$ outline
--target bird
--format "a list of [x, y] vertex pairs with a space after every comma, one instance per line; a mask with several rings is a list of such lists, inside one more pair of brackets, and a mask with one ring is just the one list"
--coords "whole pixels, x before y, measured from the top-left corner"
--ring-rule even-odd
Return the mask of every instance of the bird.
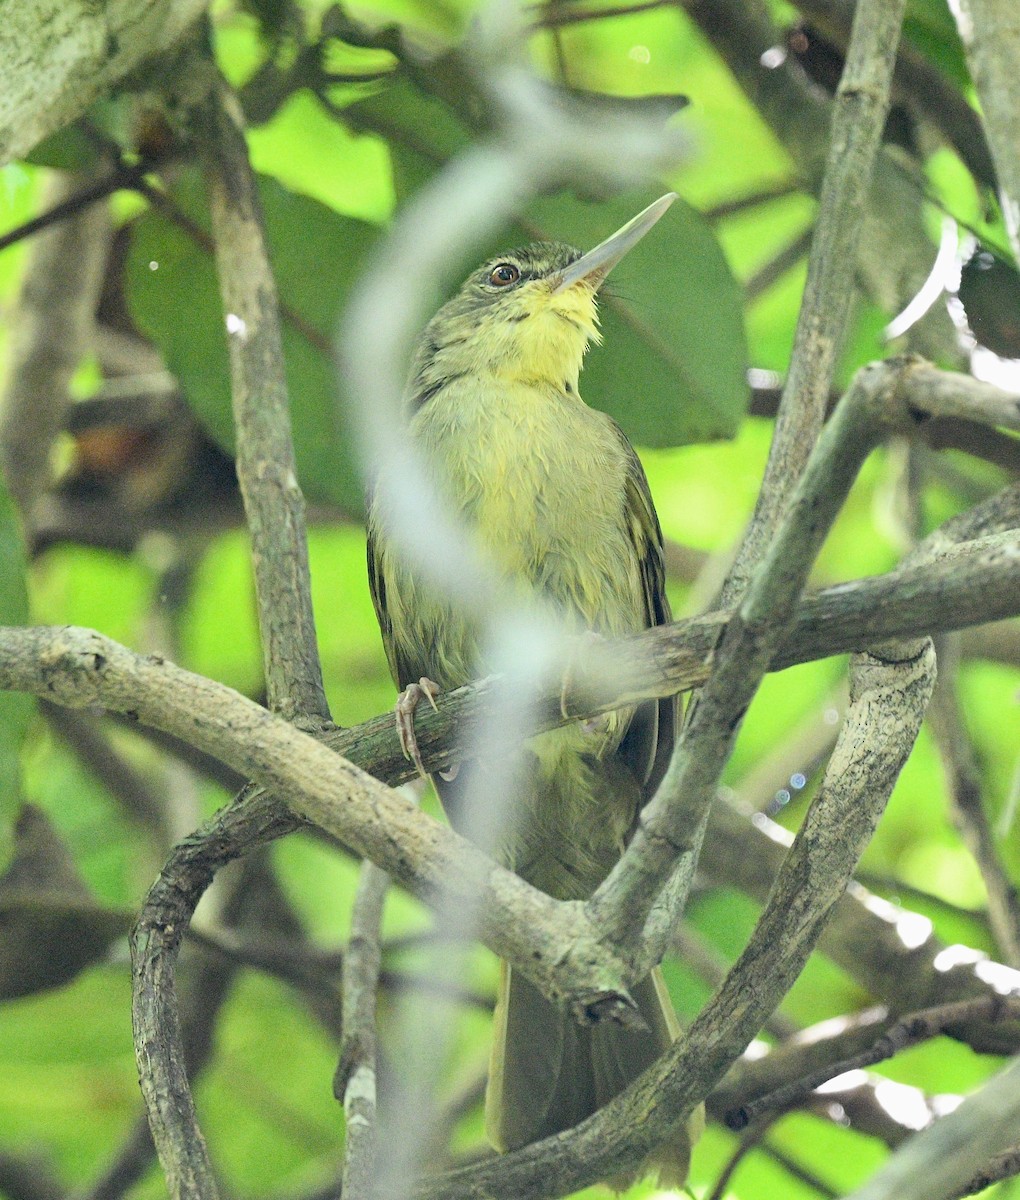
[[[440, 498], [456, 513], [496, 577], [514, 594], [532, 596], [551, 606], [568, 630], [596, 637], [619, 637], [670, 621], [660, 526], [641, 461], [615, 420], [581, 400], [578, 387], [584, 352], [599, 341], [598, 294], [609, 272], [661, 217], [677, 196], [669, 192], [585, 255], [569, 245], [542, 241], [503, 254], [479, 266], [425, 327], [413, 354], [404, 400], [406, 432]], [[596, 721], [576, 722], [529, 738], [514, 816], [504, 824], [495, 856], [525, 880], [558, 900], [587, 900], [617, 862], [668, 764], [677, 730], [678, 704], [675, 697], [613, 711]], [[497, 1151], [508, 1152], [574, 1126], [608, 1102], [662, 1054], [679, 1034], [678, 1022], [658, 967], [631, 990], [646, 1028], [637, 1031], [608, 1023], [585, 1029], [507, 963], [501, 964], [486, 1100], [486, 1134]], [[416, 703], [486, 675], [484, 618], [439, 589], [401, 555], [387, 529], [377, 481], [368, 514], [368, 575], [389, 667], [401, 694], [396, 708], [404, 751], [423, 768], [412, 731]], [[684, 1182], [694, 1126], [678, 1130], [640, 1169], [656, 1171], [664, 1183]], [[433, 779], [454, 828], [463, 817], [460, 777], [453, 773]]]

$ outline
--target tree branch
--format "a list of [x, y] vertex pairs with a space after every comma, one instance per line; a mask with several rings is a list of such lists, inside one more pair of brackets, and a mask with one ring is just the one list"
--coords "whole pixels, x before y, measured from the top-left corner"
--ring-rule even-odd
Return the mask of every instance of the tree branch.
[[712, 674], [696, 703], [658, 792], [643, 811], [627, 851], [587, 905], [592, 920], [616, 946], [632, 945], [637, 967], [646, 969], [661, 957], [668, 939], [668, 930], [682, 905], [684, 886], [676, 885], [643, 946], [637, 938], [670, 876], [690, 882], [704, 832], [706, 819], [740, 722], [778, 646], [787, 637], [797, 601], [811, 565], [865, 458], [882, 438], [894, 432], [909, 432], [917, 417], [905, 402], [901, 383], [918, 364], [905, 360], [870, 366], [860, 371], [819, 439], [766, 556], [718, 645]]
[[998, 179], [1001, 208], [1014, 256], [1020, 258], [1020, 82], [1016, 67], [1016, 49], [1020, 42], [1020, 13], [1012, 0], [961, 0], [955, 10], [957, 25], [966, 53], [968, 67], [981, 103], [985, 126]]
[[[754, 1044], [754, 1053], [744, 1053], [705, 1102], [708, 1113], [722, 1122], [732, 1110], [739, 1109], [816, 1068], [867, 1048], [892, 1020], [887, 1009], [881, 1007], [825, 1021], [801, 1031], [777, 1045], [766, 1048], [760, 1041]], [[877, 1091], [890, 1080], [874, 1073], [857, 1072], [843, 1079], [833, 1078], [822, 1092], [811, 1093], [803, 1102], [814, 1115], [839, 1122], [847, 1118], [855, 1130], [878, 1138], [894, 1149], [938, 1116], [938, 1106], [920, 1089], [901, 1084], [904, 1106], [887, 1104]]]
[[973, 1178], [991, 1158], [1015, 1144], [1018, 1112], [1020, 1108], [1020, 1061], [1014, 1061], [953, 1111], [906, 1143], [863, 1187], [854, 1191], [848, 1200], [944, 1200], [962, 1194]]
[[4, 64], [4, 85], [0, 99], [0, 165], [29, 152], [39, 141], [74, 121], [98, 98], [112, 90], [143, 63], [176, 44], [207, 7], [203, 0], [126, 0], [115, 5], [97, 5], [88, 0], [25, 0], [5, 6], [4, 19], [0, 26], [0, 59]]
[[[112, 229], [107, 208], [94, 207], [39, 236], [35, 243], [14, 315], [8, 381], [0, 405], [0, 468], [30, 530], [36, 505], [51, 479], [50, 455], [71, 401], [69, 381], [89, 347]], [[57, 204], [82, 184], [81, 175], [61, 172], [49, 179], [46, 199]]]
[[723, 605], [742, 595], [756, 566], [764, 558], [823, 425], [837, 359], [849, 319], [858, 250], [873, 169], [889, 107], [890, 88], [906, 0], [863, 0], [857, 5], [847, 56], [833, 109], [828, 155], [821, 187], [818, 216], [814, 228], [806, 285], [797, 325], [790, 365], [777, 415], [770, 452], [755, 511], [722, 591]]
[[[959, 88], [952, 84], [947, 75], [913, 45], [907, 43], [900, 46], [894, 77], [893, 101], [905, 101], [935, 127], [960, 156], [978, 182], [989, 187], [995, 187], [995, 174], [981, 119]], [[795, 0], [796, 7], [809, 18], [809, 23], [839, 47], [845, 47], [855, 9], [855, 0]]]
[[[791, 54], [777, 66], [770, 61], [773, 50], [785, 41], [763, 0], [683, 0], [684, 7], [731, 69], [739, 85], [793, 159], [808, 188], [817, 194], [828, 144], [832, 102], [808, 78]], [[890, 153], [880, 153], [875, 163], [874, 176], [864, 220], [864, 232], [854, 264], [862, 285], [880, 307], [891, 313], [898, 312], [925, 282], [935, 255], [922, 218], [923, 188]], [[958, 342], [951, 322], [944, 310], [934, 309], [912, 330], [913, 344], [923, 353], [940, 361], [953, 362], [960, 358]]]
[[1020, 1020], [1020, 996], [989, 995], [950, 1003], [910, 1014], [887, 1025], [881, 1032], [870, 1029], [871, 1042], [866, 1047], [843, 1058], [831, 1060], [807, 1071], [791, 1082], [727, 1112], [724, 1120], [731, 1129], [739, 1130], [759, 1120], [767, 1114], [786, 1111], [803, 1103], [814, 1089], [844, 1073], [865, 1068], [886, 1060], [916, 1044], [953, 1031], [954, 1026], [966, 1023]]
[[929, 712], [929, 719], [945, 774], [953, 821], [976, 863], [987, 892], [989, 922], [1001, 960], [1020, 970], [1020, 899], [1001, 859], [985, 807], [975, 753], [968, 736], [959, 699], [957, 674], [959, 651], [956, 639], [942, 639], [939, 646], [940, 678]]
[[[302, 795], [291, 771], [305, 766], [322, 788], [306, 813], [359, 849], [394, 867], [405, 882], [423, 867], [404, 823], [410, 819], [426, 844], [426, 870], [417, 879], [418, 892], [428, 897], [430, 880], [455, 878], [473, 894], [473, 866], [492, 873], [494, 887], [482, 886], [482, 937], [499, 952], [533, 972], [531, 930], [541, 933], [534, 906], [550, 915], [556, 906], [508, 875], [504, 881], [480, 854], [411, 809], [404, 812], [386, 789], [362, 803], [350, 803], [364, 781], [313, 741], [238, 697], [239, 712], [228, 690], [189, 676], [159, 661], [138, 659], [98, 636], [64, 631], [53, 634], [42, 631], [15, 631], [2, 641], [7, 650], [20, 645], [20, 662], [5, 654], [0, 676], [6, 686], [28, 686], [62, 702], [96, 703], [133, 712], [145, 721], [167, 728], [230, 761], [238, 770], [293, 795]], [[184, 860], [172, 860], [147, 909], [160, 914], [158, 928], [148, 928], [142, 919], [148, 953], [140, 958], [141, 990], [165, 973], [187, 919], [217, 865], [265, 838], [295, 828], [295, 818], [272, 811], [272, 804], [263, 796], [229, 811], [216, 827], [183, 848]], [[367, 838], [323, 816], [328, 796], [346, 798], [342, 814], [355, 822], [377, 822]], [[193, 1113], [179, 1106], [181, 1092], [172, 1071], [169, 1078], [156, 1077], [160, 1095], [171, 1098], [162, 1115], [193, 1121]], [[518, 926], [519, 944], [511, 947], [504, 928], [494, 931], [488, 916], [494, 911], [497, 924], [510, 920], [517, 904], [517, 920], [523, 915], [527, 937]], [[564, 964], [577, 952], [577, 913], [573, 913]], [[230, 815], [247, 821], [247, 843], [230, 828]], [[542, 966], [550, 975], [561, 975], [561, 968], [548, 970], [557, 957], [554, 950]], [[455, 869], [460, 854], [467, 853], [467, 879]], [[161, 992], [164, 1019], [172, 1006], [172, 993]], [[583, 980], [591, 963], [573, 961]], [[518, 892], [517, 901], [503, 891], [507, 879]], [[609, 993], [622, 996], [621, 975]], [[223, 737], [240, 743], [224, 753]]]
[[[313, 746], [316, 763], [328, 762], [334, 778], [335, 756], [296, 730], [286, 730], [263, 709], [228, 689], [157, 660], [139, 657], [98, 634], [83, 629], [0, 629], [0, 687], [31, 692], [71, 707], [102, 706], [168, 732], [226, 762], [247, 778], [286, 778], [288, 788], [306, 775], [292, 768], [284, 777], [276, 761], [293, 745], [299, 760]], [[802, 603], [792, 637], [773, 662], [776, 668], [915, 629], [938, 629], [1020, 610], [1020, 554], [1014, 537], [964, 547], [931, 565], [829, 590]], [[653, 630], [621, 643], [620, 661], [635, 661], [615, 693], [587, 688], [583, 671], [568, 694], [568, 716], [559, 712], [560, 694], [549, 693], [538, 708], [541, 729], [606, 711], [638, 699], [667, 695], [704, 680], [711, 665], [711, 648], [728, 619], [725, 613]], [[444, 839], [449, 831], [385, 793], [395, 813], [391, 840], [378, 830], [378, 811], [358, 806], [352, 826], [364, 820], [374, 834], [348, 836], [352, 845], [382, 842], [378, 862], [395, 865], [402, 882], [420, 870], [424, 877], [411, 889], [426, 893], [429, 868], [414, 856], [416, 843], [423, 839], [427, 856], [435, 851], [434, 838]], [[428, 766], [434, 770], [458, 761], [450, 731], [482, 719], [492, 681], [482, 681], [438, 698], [439, 714], [422, 714], [419, 733]], [[401, 754], [391, 716], [384, 715], [353, 729], [330, 734], [327, 744], [393, 784], [403, 781], [412, 771]], [[361, 773], [347, 774], [343, 763], [336, 797], [359, 790]], [[301, 824], [295, 815], [282, 813], [269, 824], [277, 836]], [[220, 848], [229, 840], [223, 829], [213, 825]], [[405, 818], [416, 832], [404, 843]], [[580, 700], [585, 694], [594, 697], [587, 708]]]
[[351, 934], [343, 965], [343, 1033], [339, 1062], [334, 1080], [334, 1095], [343, 1102], [346, 1132], [342, 1191], [346, 1200], [372, 1200], [375, 1179], [377, 1128], [377, 1043], [375, 1011], [381, 964], [380, 926], [389, 877], [371, 862], [365, 862], [362, 867], [351, 919]]
[[[539, 1142], [497, 1160], [426, 1181], [416, 1194], [423, 1200], [466, 1200], [492, 1194], [533, 1200], [560, 1195], [636, 1164], [689, 1114], [743, 1050], [801, 970], [832, 907], [845, 889], [915, 738], [934, 679], [934, 656], [928, 644], [915, 659], [893, 663], [857, 655], [852, 663], [850, 707], [823, 784], [785, 861], [752, 938], [710, 1002], [664, 1056], [608, 1105], [569, 1132]], [[894, 719], [875, 722], [876, 707]]]
[[269, 706], [286, 718], [329, 722], [318, 656], [311, 600], [303, 499], [297, 479], [292, 439], [277, 291], [266, 244], [262, 212], [243, 132], [243, 116], [234, 94], [217, 74], [210, 84], [205, 101], [195, 114], [208, 182], [214, 246], [229, 345], [236, 438], [237, 473], [250, 532]]
[[[837, 903], [818, 949], [893, 1012], [909, 1012], [954, 1001], [1020, 991], [1020, 974], [974, 950], [948, 946], [935, 935], [928, 919], [881, 899], [855, 881]], [[713, 880], [737, 888], [762, 903], [768, 897], [793, 835], [758, 813], [745, 812], [723, 799], [714, 807], [700, 867]], [[1020, 1025], [977, 1025], [958, 1028], [954, 1034], [980, 1052], [1009, 1055], [1020, 1051]]]

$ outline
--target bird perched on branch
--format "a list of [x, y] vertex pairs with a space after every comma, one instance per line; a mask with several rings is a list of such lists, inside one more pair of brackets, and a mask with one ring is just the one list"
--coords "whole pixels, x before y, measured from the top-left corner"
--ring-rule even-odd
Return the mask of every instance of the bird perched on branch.
[[[596, 296], [610, 270], [676, 199], [671, 192], [585, 255], [564, 244], [537, 243], [484, 263], [426, 326], [414, 356], [407, 394], [408, 431], [439, 494], [464, 523], [493, 569], [512, 589], [527, 589], [553, 606], [569, 629], [616, 637], [669, 621], [660, 529], [642, 465], [614, 420], [586, 405], [578, 393], [578, 377], [588, 343], [599, 340]], [[647, 703], [535, 736], [528, 741], [525, 783], [496, 850], [501, 862], [556, 899], [587, 900], [615, 864], [669, 760], [676, 729], [676, 700]], [[486, 1103], [486, 1131], [498, 1150], [512, 1150], [573, 1126], [614, 1097], [669, 1046], [679, 1030], [658, 969], [632, 989], [647, 1029], [635, 1030], [613, 1025], [583, 1028], [521, 975], [502, 964]], [[369, 519], [369, 578], [390, 668], [404, 695], [398, 705], [406, 751], [415, 755], [413, 708], [419, 697], [460, 686], [492, 669], [481, 659], [484, 618], [417, 576], [387, 541], [380, 505], [372, 504]], [[671, 1180], [684, 1180], [689, 1154], [689, 1130], [681, 1129], [647, 1163]], [[451, 821], [457, 825], [458, 781], [435, 780]]]

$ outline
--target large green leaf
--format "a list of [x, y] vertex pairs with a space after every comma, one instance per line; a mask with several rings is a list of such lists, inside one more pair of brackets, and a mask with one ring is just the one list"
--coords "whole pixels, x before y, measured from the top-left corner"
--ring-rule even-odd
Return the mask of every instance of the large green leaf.
[[[745, 412], [749, 394], [746, 381], [747, 353], [743, 319], [743, 297], [712, 228], [692, 206], [678, 200], [660, 223], [626, 258], [612, 277], [601, 309], [605, 346], [589, 353], [581, 383], [586, 400], [614, 416], [634, 442], [662, 447], [732, 436]], [[450, 156], [469, 142], [468, 130], [448, 106], [404, 81], [352, 106], [359, 127], [388, 130], [398, 195], [405, 196], [427, 181]], [[516, 243], [538, 239], [564, 241], [588, 250], [658, 196], [664, 188], [643, 194], [629, 193], [607, 201], [589, 202], [566, 193], [537, 200], [499, 243], [480, 251], [496, 253]]]
[[351, 127], [357, 130], [376, 133], [385, 138], [392, 158], [394, 189], [400, 202], [429, 179], [444, 162], [469, 144], [470, 133], [460, 117], [446, 104], [435, 96], [420, 90], [404, 75], [377, 92], [346, 107], [344, 113]]
[[[330, 347], [339, 314], [375, 231], [371, 225], [339, 214], [308, 197], [288, 191], [273, 179], [261, 178], [260, 187], [269, 243], [283, 310], [283, 339], [295, 445], [301, 482], [309, 496], [335, 503], [353, 513], [361, 510], [362, 486], [341, 429], [336, 380]], [[126, 270], [126, 292], [132, 317], [161, 350], [196, 413], [221, 445], [233, 451], [233, 426], [227, 341], [214, 264], [209, 249], [161, 213], [152, 209], [134, 222]], [[193, 221], [208, 229], [208, 217], [197, 176], [187, 175], [174, 191], [174, 200]]]
[[25, 804], [15, 825], [14, 856], [0, 879], [0, 1002], [65, 984], [104, 957], [111, 943], [128, 932], [134, 916], [131, 912], [111, 909], [98, 902], [82, 879], [70, 851], [41, 809]]
[[[20, 527], [13, 504], [0, 478], [0, 625], [25, 625], [28, 620], [28, 604], [26, 582], [26, 563]], [[8, 692], [0, 692], [0, 826], [6, 826], [12, 819], [20, 799], [20, 755], [33, 706], [29, 696]]]
[[[732, 275], [713, 231], [696, 209], [679, 200], [612, 273], [600, 309], [605, 346], [589, 351], [582, 379], [582, 392], [589, 403], [612, 414], [633, 441], [658, 448], [733, 436], [749, 399], [741, 290]], [[529, 220], [546, 236], [589, 250], [658, 196], [658, 189], [644, 194], [629, 193], [607, 202], [588, 203], [567, 195], [536, 201], [528, 211]]]

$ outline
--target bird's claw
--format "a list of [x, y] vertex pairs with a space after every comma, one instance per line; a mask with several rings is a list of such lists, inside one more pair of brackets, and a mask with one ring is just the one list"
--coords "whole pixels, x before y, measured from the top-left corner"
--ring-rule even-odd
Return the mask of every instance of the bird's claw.
[[428, 677], [421, 677], [417, 683], [410, 684], [400, 693], [395, 708], [396, 724], [401, 747], [404, 757], [414, 763], [419, 773], [423, 778], [427, 778], [427, 774], [417, 741], [414, 726], [414, 714], [422, 698], [426, 699], [434, 711], [438, 712], [436, 698], [440, 693], [440, 687]]
[[576, 647], [564, 670], [560, 692], [560, 714], [565, 719], [569, 719], [570, 715], [567, 705], [567, 698], [574, 685], [575, 669], [579, 666], [582, 656], [594, 646], [606, 640], [601, 635], [591, 630], [585, 630], [576, 640]]

